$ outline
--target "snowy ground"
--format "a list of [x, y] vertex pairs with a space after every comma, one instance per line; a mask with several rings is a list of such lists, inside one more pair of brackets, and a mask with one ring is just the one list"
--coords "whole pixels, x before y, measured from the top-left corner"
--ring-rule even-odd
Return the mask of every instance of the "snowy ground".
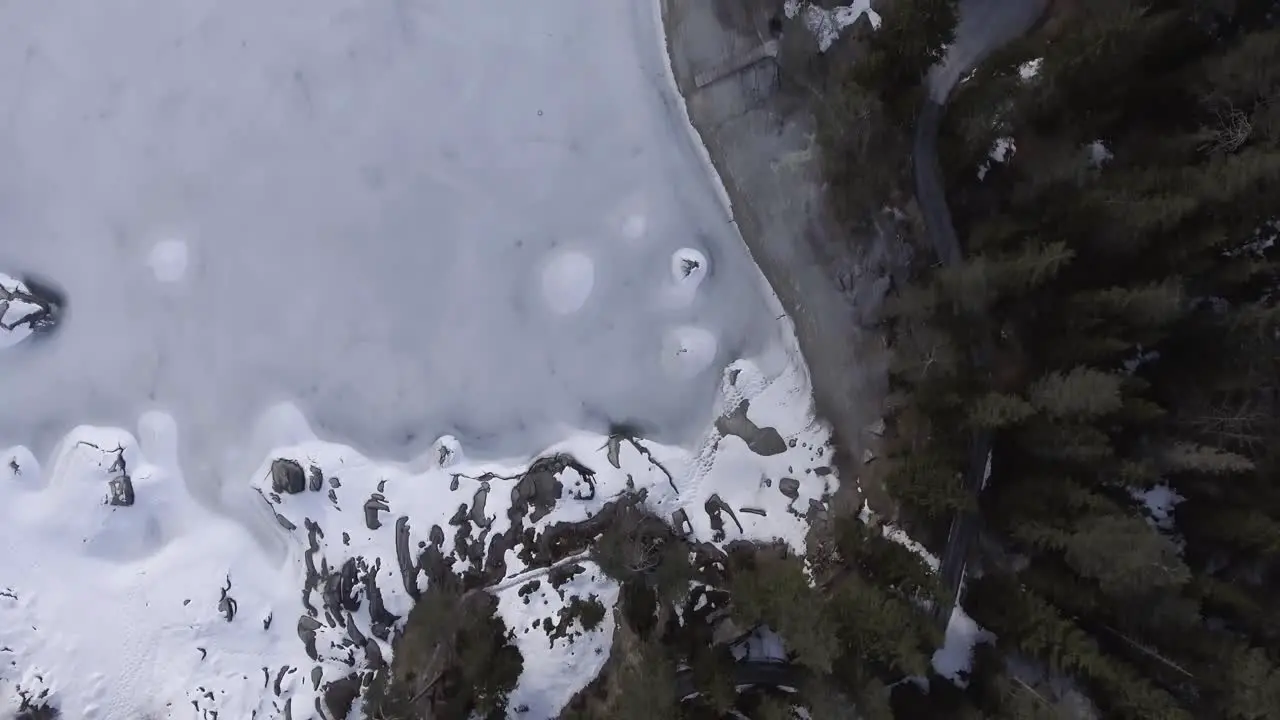
[[[808, 376], [789, 328], [742, 243], [689, 135], [649, 3], [356, 2], [352, 0], [137, 0], [107, 5], [66, 0], [17, 0], [0, 7], [0, 268], [50, 277], [66, 290], [69, 308], [56, 334], [34, 344], [20, 328], [0, 335], [0, 715], [18, 690], [48, 696], [70, 719], [209, 718], [315, 717], [323, 685], [390, 651], [389, 639], [424, 581], [415, 558], [428, 544], [478, 563], [504, 562], [505, 579], [493, 590], [510, 628], [531, 628], [575, 597], [595, 595], [608, 606], [617, 590], [589, 566], [568, 585], [527, 594], [523, 561], [492, 543], [516, 522], [531, 527], [585, 518], [633, 485], [663, 517], [685, 510], [687, 531], [706, 541], [781, 538], [800, 549], [808, 507], [835, 489], [826, 429], [813, 420]], [[544, 630], [516, 634], [527, 667], [511, 703], [550, 716], [604, 664], [613, 627], [606, 621], [551, 642]], [[516, 505], [517, 486], [560, 452], [591, 471], [561, 470], [562, 496], [546, 516]], [[634, 444], [607, 437], [610, 422], [627, 422], [645, 437]], [[305, 473], [305, 489], [276, 487], [291, 467]]]
[[[289, 707], [293, 718], [316, 717], [322, 689], [377, 656], [390, 659], [390, 634], [412, 607], [412, 593], [426, 587], [417, 555], [430, 544], [460, 560], [455, 570], [504, 563], [503, 580], [492, 588], [508, 626], [514, 629], [527, 668], [510, 702], [536, 709], [532, 717], [551, 717], [596, 674], [607, 658], [613, 620], [552, 640], [542, 624], [575, 596], [613, 605], [617, 588], [589, 563], [567, 586], [552, 588], [540, 569], [530, 570], [502, 538], [515, 522], [539, 532], [558, 522], [584, 520], [632, 488], [648, 492], [647, 505], [664, 518], [684, 510], [693, 537], [724, 543], [743, 538], [783, 539], [802, 552], [808, 506], [835, 490], [826, 430], [812, 420], [804, 373], [792, 370], [770, 381], [750, 362], [739, 361], [725, 372], [721, 413], [740, 417], [778, 443], [750, 441], [712, 429], [694, 449], [577, 433], [543, 451], [541, 463], [472, 461], [454, 437], [437, 440], [429, 469], [375, 461], [349, 447], [317, 440], [296, 407], [277, 406], [259, 423], [261, 439], [278, 447], [245, 482], [254, 489], [288, 549], [282, 562], [265, 553], [243, 526], [207, 510], [188, 493], [179, 464], [179, 429], [171, 417], [157, 412], [142, 416], [136, 433], [86, 426], [71, 432], [44, 468], [24, 447], [0, 452], [0, 484], [7, 501], [0, 510], [0, 660], [0, 684], [36, 693], [44, 688], [69, 717], [110, 720], [155, 716], [176, 718], [275, 717]], [[559, 500], [544, 508], [520, 499], [544, 473], [560, 482]], [[715, 495], [728, 507], [715, 519], [705, 508]], [[297, 467], [292, 487], [273, 467]], [[530, 595], [528, 581], [541, 578], [543, 583]]]

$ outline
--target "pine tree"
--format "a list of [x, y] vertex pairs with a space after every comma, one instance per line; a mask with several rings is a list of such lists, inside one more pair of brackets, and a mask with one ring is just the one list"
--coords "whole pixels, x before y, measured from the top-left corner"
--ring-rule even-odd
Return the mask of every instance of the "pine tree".
[[837, 650], [833, 628], [824, 611], [820, 594], [810, 583], [801, 560], [790, 553], [783, 545], [760, 547], [740, 546], [733, 548], [729, 555], [727, 588], [733, 600], [732, 608], [733, 618], [739, 627], [748, 628], [763, 624], [769, 626], [781, 636], [800, 664], [824, 672], [829, 671]]
[[1178, 587], [1189, 579], [1189, 570], [1179, 557], [1177, 546], [1141, 519], [1118, 515], [1090, 517], [1080, 522], [1066, 541], [1065, 556], [1068, 563], [1082, 575], [1097, 580], [1103, 591], [1114, 597], [1138, 596], [1154, 591]]
[[1064, 373], [1058, 372], [1051, 373], [1032, 384], [1029, 394], [1033, 406], [1057, 418], [1089, 419], [1104, 416], [1117, 411], [1122, 407], [1121, 387], [1122, 381], [1118, 376], [1081, 366]]
[[990, 392], [976, 398], [968, 405], [968, 420], [976, 427], [991, 430], [1015, 426], [1034, 415], [1037, 411], [1035, 406], [1020, 397], [1000, 393]]

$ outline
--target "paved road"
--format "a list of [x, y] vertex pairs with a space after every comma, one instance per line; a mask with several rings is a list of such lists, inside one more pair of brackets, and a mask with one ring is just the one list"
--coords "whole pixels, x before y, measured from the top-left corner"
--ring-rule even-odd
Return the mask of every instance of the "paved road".
[[[947, 204], [937, 152], [938, 134], [952, 90], [963, 76], [997, 49], [1026, 32], [1041, 17], [1049, 0], [961, 0], [961, 16], [955, 41], [942, 61], [929, 72], [928, 82], [930, 92], [918, 116], [913, 152], [913, 160], [917, 201], [923, 216], [927, 233], [940, 261], [950, 265], [961, 262], [963, 253]], [[938, 621], [945, 626], [954, 605], [959, 603], [970, 548], [978, 533], [979, 519], [975, 513], [964, 513], [953, 520], [940, 562], [940, 572], [946, 585], [953, 593], [951, 602], [938, 606]], [[990, 433], [977, 433], [972, 440], [965, 482], [967, 489], [976, 496], [981, 489], [991, 442]], [[985, 365], [990, 351], [985, 345], [976, 349], [976, 362]]]

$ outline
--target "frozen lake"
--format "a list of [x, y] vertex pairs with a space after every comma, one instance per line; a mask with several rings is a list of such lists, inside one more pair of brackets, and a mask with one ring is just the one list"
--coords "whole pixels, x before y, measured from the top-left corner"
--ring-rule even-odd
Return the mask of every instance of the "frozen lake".
[[668, 78], [653, 2], [466, 0], [16, 0], [0, 5], [0, 271], [41, 273], [66, 289], [70, 308], [59, 334], [0, 356], [0, 444], [26, 444], [41, 455], [77, 423], [132, 426], [141, 412], [158, 407], [172, 414], [182, 431], [188, 476], [209, 477], [260, 411], [277, 400], [294, 400], [323, 436], [353, 444], [372, 456], [408, 459], [447, 431], [477, 452], [525, 455], [557, 440], [566, 425], [601, 431], [611, 420], [636, 422], [658, 440], [681, 443], [705, 427], [724, 364], [777, 346], [780, 329], [760, 278], [705, 171]]

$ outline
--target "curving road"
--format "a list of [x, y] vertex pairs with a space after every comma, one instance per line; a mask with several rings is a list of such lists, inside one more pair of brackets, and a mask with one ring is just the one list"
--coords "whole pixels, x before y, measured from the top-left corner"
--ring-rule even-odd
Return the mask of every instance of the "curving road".
[[[938, 134], [950, 95], [962, 77], [996, 50], [1029, 30], [1046, 10], [1049, 0], [961, 0], [956, 38], [943, 60], [930, 71], [927, 80], [929, 92], [918, 116], [913, 151], [913, 165], [917, 201], [923, 217], [927, 234], [940, 261], [948, 265], [960, 263], [963, 253], [947, 204], [937, 151]], [[940, 563], [940, 572], [946, 585], [953, 593], [951, 602], [938, 605], [938, 621], [945, 627], [954, 606], [959, 603], [970, 547], [978, 532], [979, 518], [975, 513], [960, 514], [953, 520]], [[990, 433], [978, 433], [973, 437], [965, 480], [966, 488], [976, 496], [981, 489], [991, 444]], [[976, 350], [976, 361], [982, 366], [990, 353], [983, 345]]]

